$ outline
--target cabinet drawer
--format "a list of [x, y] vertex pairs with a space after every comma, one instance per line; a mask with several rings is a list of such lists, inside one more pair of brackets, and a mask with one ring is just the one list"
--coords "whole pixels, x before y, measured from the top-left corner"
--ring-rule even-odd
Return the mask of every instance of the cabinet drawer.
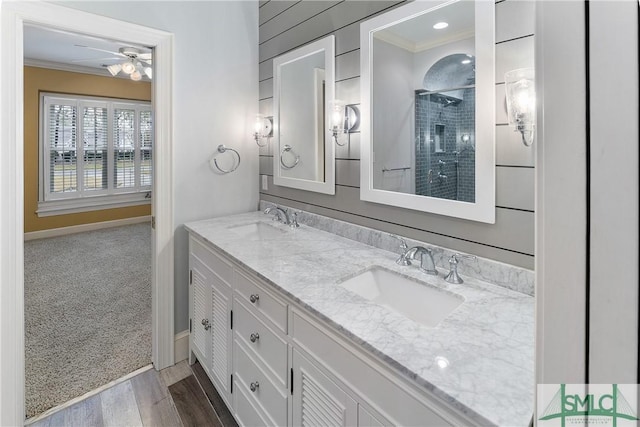
[[263, 362], [272, 374], [279, 382], [282, 387], [287, 388], [287, 343], [281, 333], [279, 334], [267, 326], [264, 322], [253, 315], [245, 304], [236, 297], [234, 301], [234, 336], [236, 340], [243, 342], [252, 354]]
[[234, 394], [235, 400], [234, 398], [235, 417], [240, 426], [247, 427], [267, 426], [269, 423], [262, 414], [261, 412], [251, 400], [249, 396], [250, 392], [239, 386], [238, 382], [233, 381], [236, 392]]
[[[237, 387], [238, 392], [242, 391], [253, 405], [261, 408], [269, 419], [267, 425], [284, 426], [287, 424], [287, 391], [286, 387], [275, 385], [263, 371], [259, 367], [259, 363], [249, 355], [249, 353], [237, 339], [234, 346], [235, 356], [234, 393], [236, 393], [235, 387]], [[251, 389], [251, 384], [257, 384], [257, 388], [253, 391]]]
[[240, 299], [257, 312], [262, 314], [284, 333], [287, 334], [287, 304], [266, 290], [263, 286], [258, 284], [255, 280], [236, 270], [235, 278], [236, 290]]
[[207, 247], [202, 242], [192, 237], [190, 239], [190, 251], [192, 255], [196, 257], [211, 269], [217, 276], [224, 281], [226, 286], [230, 287], [233, 279], [233, 267], [231, 263]]
[[326, 367], [338, 379], [356, 392], [365, 401], [393, 425], [428, 425], [432, 426], [465, 425], [470, 423], [466, 420], [459, 420], [452, 410], [444, 407], [444, 403], [435, 397], [414, 390], [371, 358], [340, 337], [313, 322], [306, 316], [296, 310], [292, 310], [292, 334], [295, 344], [313, 356], [321, 365]]

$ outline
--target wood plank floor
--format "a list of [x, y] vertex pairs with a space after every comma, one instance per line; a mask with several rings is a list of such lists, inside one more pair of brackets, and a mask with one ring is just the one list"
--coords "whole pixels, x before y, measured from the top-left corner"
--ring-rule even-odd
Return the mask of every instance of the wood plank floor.
[[200, 363], [197, 360], [191, 367], [194, 375], [197, 379], [205, 393], [222, 425], [226, 427], [239, 427], [233, 416], [211, 382]]
[[[227, 426], [222, 424], [212, 408], [203, 390], [193, 375], [191, 367], [184, 361], [159, 373], [153, 369], [148, 370], [69, 406], [62, 408], [43, 418], [27, 423], [31, 427], [86, 427], [90, 426], [103, 427], [117, 426], [174, 427], [198, 425], [203, 426]], [[189, 384], [188, 390], [191, 394], [187, 398], [198, 407], [197, 411], [206, 413], [210, 418], [198, 418], [199, 424], [190, 423], [191, 418], [182, 421], [169, 389], [176, 386], [178, 391], [185, 388], [185, 384]], [[196, 412], [193, 406], [187, 406], [180, 400], [179, 407], [191, 412]]]
[[184, 427], [208, 426], [215, 427], [223, 427], [213, 409], [196, 378], [192, 375], [169, 387], [169, 389]]

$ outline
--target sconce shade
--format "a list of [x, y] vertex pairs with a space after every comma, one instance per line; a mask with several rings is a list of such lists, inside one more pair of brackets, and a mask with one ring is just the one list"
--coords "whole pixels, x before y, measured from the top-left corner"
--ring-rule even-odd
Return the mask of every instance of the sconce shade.
[[132, 60], [131, 62], [126, 62], [122, 64], [122, 71], [127, 74], [132, 74], [135, 70], [136, 72], [136, 67]]
[[523, 143], [528, 146], [533, 142], [533, 136], [536, 119], [536, 101], [534, 71], [532, 68], [524, 68], [510, 71], [505, 73], [506, 95], [506, 101], [509, 125], [514, 126], [516, 131], [521, 132]]
[[335, 100], [332, 105], [331, 122], [331, 128], [334, 130], [339, 130], [344, 133], [345, 113], [345, 103], [339, 100]]
[[357, 130], [359, 126], [360, 116], [358, 107], [351, 104], [347, 105], [343, 102], [339, 100], [334, 100], [331, 110], [330, 124], [331, 122], [330, 130], [337, 145], [343, 146], [347, 143], [340, 143], [340, 134], [348, 134]]
[[137, 70], [136, 70], [130, 74], [130, 76], [131, 80], [136, 81], [137, 81], [141, 80], [142, 76], [142, 74]]
[[114, 65], [109, 65], [107, 68], [108, 70], [112, 76], [116, 76], [122, 69], [122, 68], [121, 64], [112, 64]]
[[256, 114], [256, 120], [254, 124], [254, 139], [256, 143], [259, 147], [263, 147], [267, 145], [267, 143], [263, 144], [260, 143], [261, 139], [270, 138], [273, 136], [273, 126], [272, 117], [267, 117], [261, 114]]

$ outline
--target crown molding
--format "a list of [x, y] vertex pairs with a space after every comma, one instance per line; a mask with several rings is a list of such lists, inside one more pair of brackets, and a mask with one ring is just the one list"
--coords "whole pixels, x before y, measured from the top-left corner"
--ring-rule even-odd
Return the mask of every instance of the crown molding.
[[418, 43], [413, 42], [395, 34], [383, 30], [374, 33], [373, 37], [380, 40], [415, 54], [439, 46], [475, 37], [475, 30], [471, 30], [457, 33], [445, 38], [442, 37], [437, 39], [437, 41], [426, 40]]

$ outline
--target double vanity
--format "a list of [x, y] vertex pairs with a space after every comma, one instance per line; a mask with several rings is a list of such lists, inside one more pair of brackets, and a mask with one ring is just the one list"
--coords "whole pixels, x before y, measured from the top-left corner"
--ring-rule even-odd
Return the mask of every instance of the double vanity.
[[[240, 425], [356, 425], [360, 426], [403, 425], [437, 426], [450, 425], [528, 425], [533, 411], [534, 325], [534, 298], [463, 274], [464, 284], [453, 284], [443, 280], [449, 270], [437, 261], [438, 276], [423, 273], [418, 260], [409, 265], [396, 264], [401, 248], [395, 253], [308, 226], [302, 219], [299, 227], [292, 227], [261, 211], [185, 224], [190, 236], [190, 362], [197, 358]], [[343, 231], [350, 225], [325, 218]], [[300, 212], [301, 218], [308, 219], [310, 214]], [[356, 235], [368, 231], [361, 227]], [[481, 261], [461, 260], [470, 264]]]
[[[481, 258], [472, 258], [420, 242], [403, 243], [385, 233], [301, 211], [295, 213], [270, 206], [268, 215], [260, 211], [186, 224], [190, 237], [190, 361], [199, 360], [239, 425], [284, 426], [446, 426], [529, 425], [534, 409], [534, 311], [533, 272]], [[360, 104], [347, 104], [337, 99], [335, 33], [285, 51], [273, 59], [273, 118], [260, 117], [255, 137], [263, 155], [272, 159], [273, 185], [285, 188], [271, 199], [290, 200], [299, 207], [302, 192], [321, 193], [317, 207], [336, 194], [336, 151], [359, 149], [359, 160], [348, 167], [358, 168], [360, 195], [360, 218], [368, 206], [385, 205], [426, 213], [418, 229], [444, 235], [428, 222], [437, 215], [490, 224], [496, 223], [495, 101], [496, 87], [494, 2], [429, 0], [398, 5], [359, 24]], [[350, 133], [359, 132], [359, 146], [351, 147]], [[406, 231], [399, 217], [390, 223]], [[261, 188], [267, 190], [268, 178], [263, 174]]]

